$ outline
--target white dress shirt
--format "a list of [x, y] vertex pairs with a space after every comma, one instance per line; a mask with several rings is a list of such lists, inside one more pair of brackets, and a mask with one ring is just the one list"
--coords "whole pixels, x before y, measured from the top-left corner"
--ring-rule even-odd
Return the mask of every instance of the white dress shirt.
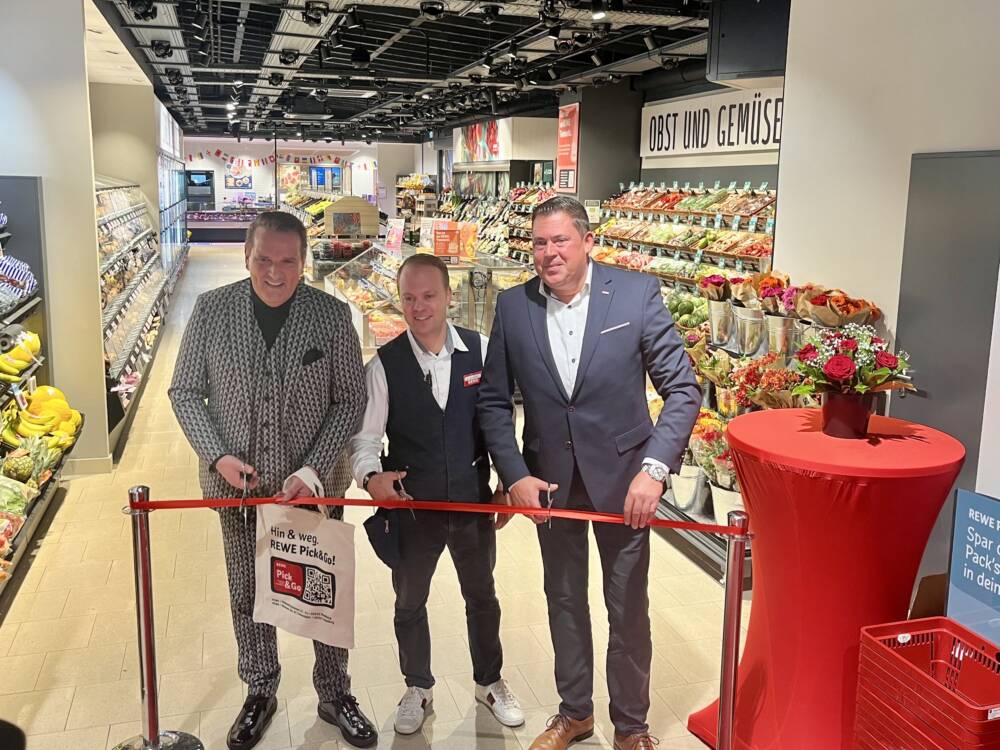
[[[380, 456], [388, 419], [389, 399], [385, 370], [377, 353], [366, 365], [365, 372], [368, 398], [360, 432], [349, 441], [349, 447], [352, 473], [359, 487], [368, 473], [382, 471]], [[451, 379], [452, 354], [456, 350], [464, 352], [469, 351], [452, 324], [448, 323], [448, 332], [443, 349], [436, 354], [426, 351], [408, 329], [407, 335], [415, 357], [425, 378], [429, 378], [434, 398], [443, 412], [447, 405]], [[485, 360], [488, 342], [485, 336], [480, 335], [482, 360]]]
[[543, 282], [539, 278], [539, 292], [546, 300], [546, 322], [548, 338], [557, 370], [567, 396], [571, 397], [574, 391], [588, 315], [593, 267], [593, 262], [588, 262], [587, 276], [582, 289], [567, 303], [562, 302], [558, 297], [550, 293]]

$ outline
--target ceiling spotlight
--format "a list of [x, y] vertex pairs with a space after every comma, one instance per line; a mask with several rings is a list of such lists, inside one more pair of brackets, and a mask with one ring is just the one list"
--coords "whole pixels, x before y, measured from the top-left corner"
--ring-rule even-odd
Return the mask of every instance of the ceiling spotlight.
[[453, 81], [448, 84], [449, 90], [456, 91], [462, 88], [462, 84], [457, 81]]
[[350, 87], [351, 83], [351, 80], [349, 76], [343, 76], [338, 80], [338, 84], [340, 87], [345, 89]]
[[566, 54], [572, 50], [574, 46], [573, 41], [569, 39], [560, 39], [555, 41], [555, 48], [558, 53]]
[[356, 46], [351, 55], [351, 63], [353, 67], [360, 69], [368, 67], [371, 62], [371, 56], [368, 50], [362, 46]]
[[388, 84], [388, 80], [385, 78], [376, 78], [373, 80], [373, 84], [376, 89], [381, 90], [386, 88]]
[[520, 91], [524, 89], [527, 81], [523, 78], [517, 78], [514, 82], [514, 86], [515, 90]]
[[304, 133], [300, 130], [299, 130], [297, 131], [296, 132], [296, 136], [301, 138], [303, 134]]
[[432, 98], [430, 93], [426, 92], [422, 94], [421, 93], [421, 98], [425, 100], [429, 100]]
[[558, 80], [558, 73], [554, 67], [549, 67], [547, 71], [548, 76], [552, 80]]
[[237, 79], [233, 81], [233, 85], [235, 89], [239, 89], [243, 87], [245, 82], [241, 79]]
[[343, 26], [348, 29], [364, 28], [363, 22], [358, 15], [356, 7], [351, 7], [344, 16], [345, 20]]
[[489, 26], [499, 19], [501, 11], [500, 5], [492, 4], [485, 4], [479, 9], [483, 16], [482, 21], [484, 25]]
[[200, 9], [195, 14], [192, 20], [191, 25], [195, 28], [201, 30], [205, 29], [208, 25], [209, 18], [208, 13]]
[[592, 0], [591, 5], [592, 19], [596, 21], [602, 20], [606, 17], [607, 13], [606, 13], [604, 0]]
[[488, 69], [492, 68], [495, 62], [495, 59], [493, 53], [488, 51], [484, 57], [483, 66]]
[[516, 41], [512, 39], [510, 42], [508, 50], [506, 54], [509, 59], [513, 60], [517, 58], [518, 50]]
[[579, 48], [585, 47], [593, 41], [593, 35], [589, 32], [576, 32], [573, 36], [573, 44]]
[[277, 87], [281, 85], [285, 80], [282, 74], [277, 72], [272, 72], [268, 78], [268, 82], [271, 87]]
[[194, 51], [194, 54], [205, 58], [209, 57], [209, 43], [207, 39], [203, 39]]
[[177, 86], [183, 84], [183, 77], [179, 69], [169, 68], [166, 71], [168, 82], [172, 85]]
[[652, 31], [647, 31], [643, 36], [643, 41], [648, 51], [652, 51], [656, 49], [657, 45], [656, 41], [653, 35]]
[[204, 42], [207, 38], [208, 34], [208, 30], [204, 28], [196, 29], [191, 32], [191, 37], [195, 40], [199, 42]]
[[232, 102], [226, 104], [226, 109], [230, 111], [234, 111], [236, 108], [236, 104]]
[[135, 16], [137, 20], [146, 21], [150, 21], [156, 19], [157, 15], [157, 9], [153, 0], [128, 0], [128, 4], [129, 8]]
[[561, 32], [561, 25], [557, 23], [549, 28], [547, 35], [550, 38], [554, 40], [559, 40]]
[[312, 27], [320, 26], [325, 18], [329, 10], [328, 2], [316, 0], [308, 0], [305, 4], [305, 8], [302, 12], [302, 19], [305, 24]]
[[319, 88], [313, 90], [312, 94], [315, 99], [319, 102], [324, 102], [327, 98], [328, 93], [326, 89], [317, 89]]
[[442, 17], [445, 11], [445, 6], [442, 0], [424, 0], [420, 5], [421, 15], [430, 20], [436, 20]]
[[595, 66], [600, 67], [603, 65], [603, 62], [599, 55], [594, 51], [590, 56], [591, 60]]
[[483, 80], [482, 76], [476, 74], [472, 74], [474, 75], [470, 75], [470, 83], [476, 86], [481, 85]]
[[601, 39], [607, 38], [611, 30], [611, 23], [596, 23], [591, 25], [596, 38]]
[[167, 58], [172, 56], [172, 47], [169, 41], [156, 39], [151, 42], [151, 47], [154, 55], [158, 58]]
[[327, 47], [331, 50], [344, 46], [343, 40], [341, 38], [339, 29], [334, 29], [330, 34], [326, 40]]
[[282, 65], [293, 65], [298, 59], [300, 54], [297, 50], [291, 49], [282, 49], [279, 54], [279, 60]]
[[492, 88], [487, 92], [490, 107], [491, 109], [491, 113], [495, 115], [497, 114], [497, 101], [496, 94]]

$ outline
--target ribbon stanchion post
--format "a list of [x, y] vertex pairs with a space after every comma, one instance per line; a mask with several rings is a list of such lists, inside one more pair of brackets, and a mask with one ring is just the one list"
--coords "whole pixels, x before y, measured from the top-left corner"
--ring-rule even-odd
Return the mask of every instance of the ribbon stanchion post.
[[741, 533], [729, 537], [725, 584], [720, 689], [717, 741], [717, 750], [734, 750], [734, 721], [740, 641], [741, 616], [746, 545], [751, 540], [748, 532], [749, 520], [744, 511], [730, 511], [727, 517], [729, 526], [739, 529]]
[[150, 542], [149, 511], [136, 509], [136, 505], [149, 502], [149, 486], [137, 486], [129, 489], [129, 507], [124, 510], [131, 518], [134, 562], [141, 699], [141, 720], [142, 734], [124, 741], [116, 746], [114, 750], [204, 750], [204, 746], [198, 738], [186, 733], [159, 729], [156, 658]]
[[[204, 508], [242, 508], [280, 502], [275, 498], [216, 498], [201, 500], [149, 500], [149, 487], [139, 486], [129, 490], [129, 507], [124, 510], [132, 519], [143, 717], [142, 722], [143, 734], [118, 745], [114, 750], [204, 750], [202, 743], [192, 735], [159, 729], [150, 553], [149, 516], [150, 511]], [[748, 515], [742, 511], [729, 512], [726, 526], [653, 518], [649, 526], [700, 531], [723, 535], [728, 538], [728, 558], [726, 567], [717, 750], [733, 750], [743, 586], [746, 547], [750, 540]], [[287, 505], [340, 506], [457, 512], [517, 514], [544, 520], [556, 518], [606, 523], [623, 523], [623, 515], [547, 507], [527, 508], [493, 504], [414, 500], [380, 501], [358, 499], [305, 497], [282, 503]]]

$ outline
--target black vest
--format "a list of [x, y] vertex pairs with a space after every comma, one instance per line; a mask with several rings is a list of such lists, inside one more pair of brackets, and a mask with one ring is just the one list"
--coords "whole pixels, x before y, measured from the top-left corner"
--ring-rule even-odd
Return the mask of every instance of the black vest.
[[413, 352], [407, 333], [403, 333], [379, 349], [378, 355], [385, 371], [389, 403], [386, 432], [389, 444], [388, 455], [383, 461], [383, 469], [408, 472], [403, 482], [406, 491], [416, 499], [468, 502], [489, 502], [491, 498], [489, 460], [476, 415], [476, 402], [483, 368], [480, 338], [476, 332], [455, 327], [468, 352], [455, 350], [452, 355], [448, 401], [444, 412], [440, 408]]

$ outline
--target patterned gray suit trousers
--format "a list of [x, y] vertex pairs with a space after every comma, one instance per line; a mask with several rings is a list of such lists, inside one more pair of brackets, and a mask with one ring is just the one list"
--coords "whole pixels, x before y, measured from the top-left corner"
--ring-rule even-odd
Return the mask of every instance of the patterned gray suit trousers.
[[[261, 482], [251, 495], [263, 497], [278, 495], [286, 478], [304, 466], [314, 468], [329, 496], [343, 496], [351, 479], [345, 451], [349, 438], [357, 431], [367, 401], [360, 347], [345, 304], [304, 284], [298, 287], [288, 317], [272, 348], [268, 351], [253, 314], [249, 279], [200, 295], [184, 333], [169, 394], [181, 428], [199, 457], [199, 474], [204, 498], [219, 498], [241, 494], [210, 468], [219, 457], [232, 454], [257, 469]], [[256, 518], [251, 508], [245, 521], [239, 509], [219, 510], [234, 626], [239, 652], [239, 673], [252, 695], [273, 696], [277, 690], [280, 674], [275, 628], [253, 621]], [[315, 642], [314, 686], [321, 701], [328, 701], [350, 691], [346, 651]]]

